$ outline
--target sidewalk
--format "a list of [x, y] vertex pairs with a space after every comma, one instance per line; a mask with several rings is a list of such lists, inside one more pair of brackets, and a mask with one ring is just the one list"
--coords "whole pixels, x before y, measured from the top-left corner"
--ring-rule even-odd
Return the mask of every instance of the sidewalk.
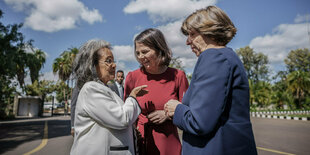
[[0, 120], [0, 124], [7, 124], [12, 123], [25, 122], [36, 121], [53, 120], [69, 120], [71, 119], [70, 115], [54, 115], [53, 117], [50, 116], [36, 117], [19, 116], [14, 119], [10, 120]]

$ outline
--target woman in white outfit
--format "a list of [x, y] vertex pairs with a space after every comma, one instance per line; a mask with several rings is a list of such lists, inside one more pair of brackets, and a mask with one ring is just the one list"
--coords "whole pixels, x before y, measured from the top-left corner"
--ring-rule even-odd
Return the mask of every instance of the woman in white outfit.
[[140, 107], [136, 100], [136, 96], [141, 96], [147, 93], [146, 86], [141, 86], [137, 87], [131, 92], [130, 97], [126, 99], [125, 104], [117, 94], [107, 87], [107, 82], [114, 79], [116, 66], [109, 42], [102, 40], [91, 40], [82, 45], [74, 63], [74, 73], [77, 81], [77, 85], [80, 89], [76, 107], [74, 124], [75, 128], [74, 142], [73, 143], [70, 154], [75, 155], [96, 155], [103, 154], [107, 155], [120, 154], [135, 154], [135, 151], [132, 125], [134, 123], [141, 111]]

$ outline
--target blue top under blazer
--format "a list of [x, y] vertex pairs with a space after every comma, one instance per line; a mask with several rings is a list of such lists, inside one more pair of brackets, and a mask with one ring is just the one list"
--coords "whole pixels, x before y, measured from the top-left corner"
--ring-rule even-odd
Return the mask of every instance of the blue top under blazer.
[[208, 49], [201, 53], [195, 66], [190, 85], [183, 99], [183, 104], [179, 104], [176, 108], [173, 120], [174, 124], [183, 130], [183, 139], [182, 154], [186, 155], [190, 154], [201, 155], [256, 155], [257, 152], [249, 114], [249, 86], [247, 77], [242, 63], [234, 51], [230, 48], [222, 48], [220, 49]]

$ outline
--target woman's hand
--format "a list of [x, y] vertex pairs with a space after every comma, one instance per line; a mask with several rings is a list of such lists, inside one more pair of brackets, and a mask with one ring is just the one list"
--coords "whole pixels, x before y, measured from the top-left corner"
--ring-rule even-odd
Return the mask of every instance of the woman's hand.
[[148, 117], [149, 121], [155, 124], [160, 124], [164, 122], [168, 119], [170, 119], [165, 115], [165, 111], [163, 110], [156, 110], [152, 112], [148, 115], [147, 114], [147, 119]]
[[148, 93], [148, 90], [144, 90], [145, 87], [146, 89], [147, 85], [141, 85], [143, 86], [139, 86], [133, 89], [130, 94], [129, 96], [131, 96], [135, 98], [138, 96], [142, 96]]
[[176, 107], [178, 104], [183, 104], [177, 100], [172, 99], [170, 100], [165, 104], [164, 108], [166, 116], [170, 117], [171, 119], [174, 115], [174, 114]]

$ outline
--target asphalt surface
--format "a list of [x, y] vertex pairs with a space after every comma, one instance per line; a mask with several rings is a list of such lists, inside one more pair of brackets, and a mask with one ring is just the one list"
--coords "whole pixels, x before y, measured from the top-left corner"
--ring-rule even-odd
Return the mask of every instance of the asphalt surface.
[[[257, 147], [261, 148], [270, 149], [283, 152], [289, 154], [306, 155], [310, 155], [310, 121], [292, 120], [277, 119], [259, 118], [251, 118], [253, 127], [254, 135]], [[267, 155], [275, 155], [281, 153], [274, 153], [269, 151], [265, 151], [262, 149], [258, 149], [258, 154]]]
[[[28, 153], [39, 147], [40, 149], [33, 153], [35, 155], [69, 155], [73, 139], [73, 138], [70, 134], [70, 116], [59, 116], [57, 117], [48, 117], [36, 119], [23, 119], [11, 121], [0, 121], [0, 154], [9, 155], [23, 154]], [[259, 155], [274, 155], [285, 154], [310, 155], [310, 121], [304, 121], [286, 120], [262, 118], [251, 118], [252, 122], [255, 139]], [[48, 137], [46, 145], [42, 145], [43, 142], [45, 122], [47, 122], [48, 133], [47, 134]]]
[[44, 133], [44, 129], [45, 121], [47, 121], [48, 131], [48, 140], [46, 145], [42, 149], [32, 154], [37, 155], [50, 155], [54, 154], [61, 155], [69, 155], [73, 139], [70, 133], [70, 116], [59, 116], [57, 117], [49, 117], [37, 119], [24, 119], [12, 121], [0, 122], [0, 154], [11, 155], [24, 154], [31, 151], [37, 147], [41, 144]]

